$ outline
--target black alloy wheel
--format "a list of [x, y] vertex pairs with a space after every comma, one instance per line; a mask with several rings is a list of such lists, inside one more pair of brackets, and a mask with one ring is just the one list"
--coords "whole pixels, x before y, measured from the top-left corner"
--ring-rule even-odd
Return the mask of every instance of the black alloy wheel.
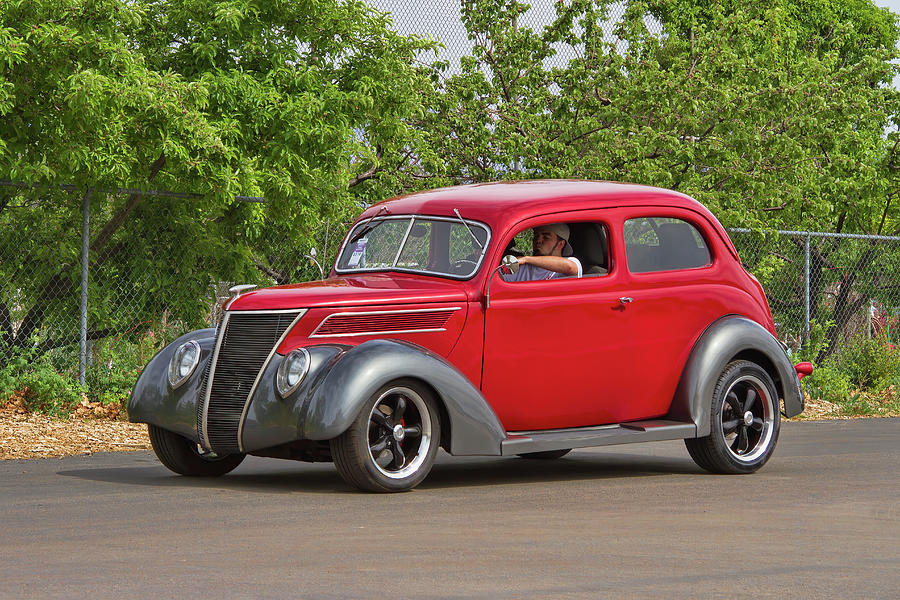
[[780, 420], [779, 401], [775, 386], [767, 372], [755, 363], [741, 360], [730, 363], [720, 376], [714, 390], [711, 409], [710, 433], [707, 437], [685, 440], [688, 451], [697, 464], [708, 471], [716, 473], [752, 473], [768, 461], [774, 450], [780, 430]]
[[341, 476], [350, 484], [367, 491], [384, 492], [406, 491], [416, 486], [426, 477], [434, 462], [440, 442], [440, 425], [437, 407], [431, 395], [415, 381], [399, 380], [382, 388], [367, 401], [349, 429], [331, 442], [333, 460]]

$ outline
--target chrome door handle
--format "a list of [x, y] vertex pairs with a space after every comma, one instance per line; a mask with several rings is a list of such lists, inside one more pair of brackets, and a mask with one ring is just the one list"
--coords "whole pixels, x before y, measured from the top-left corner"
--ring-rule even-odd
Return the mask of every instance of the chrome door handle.
[[621, 297], [617, 300], [623, 305], [627, 304], [631, 303], [635, 300], [634, 299], [630, 297]]

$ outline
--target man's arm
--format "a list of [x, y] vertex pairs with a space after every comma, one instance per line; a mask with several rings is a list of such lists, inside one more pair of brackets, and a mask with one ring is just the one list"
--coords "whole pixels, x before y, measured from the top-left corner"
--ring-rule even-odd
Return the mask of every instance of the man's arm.
[[574, 276], [578, 275], [578, 265], [568, 258], [556, 256], [525, 256], [516, 258], [520, 265], [529, 264], [558, 273], [569, 276]]

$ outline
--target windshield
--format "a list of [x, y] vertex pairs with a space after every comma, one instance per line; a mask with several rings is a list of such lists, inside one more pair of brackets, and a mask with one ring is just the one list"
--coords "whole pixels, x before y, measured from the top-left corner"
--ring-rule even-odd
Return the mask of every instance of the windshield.
[[488, 227], [482, 223], [462, 220], [450, 217], [393, 216], [361, 221], [350, 234], [336, 265], [336, 272], [382, 271], [389, 270], [427, 273], [462, 279], [471, 277], [478, 270], [490, 237]]

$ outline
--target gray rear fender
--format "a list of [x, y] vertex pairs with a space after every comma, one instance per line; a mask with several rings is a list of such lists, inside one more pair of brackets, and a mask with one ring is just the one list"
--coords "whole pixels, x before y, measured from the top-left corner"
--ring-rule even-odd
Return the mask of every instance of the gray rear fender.
[[775, 383], [784, 405], [784, 413], [788, 416], [794, 416], [803, 411], [804, 402], [796, 372], [779, 342], [770, 332], [756, 322], [746, 318], [732, 315], [720, 318], [707, 328], [694, 346], [680, 379], [668, 417], [674, 420], [691, 421], [697, 425], [697, 437], [709, 436], [711, 404], [714, 387], [728, 363], [738, 358], [755, 362], [769, 373]]
[[499, 455], [502, 441], [507, 437], [497, 417], [478, 389], [457, 369], [440, 356], [419, 346], [404, 341], [380, 339], [366, 342], [349, 350], [336, 360], [310, 393], [301, 414], [299, 437], [307, 439], [325, 440], [334, 438], [346, 431], [359, 413], [363, 404], [385, 385], [397, 379], [417, 379], [435, 393], [436, 399], [443, 407], [446, 418], [449, 422], [450, 443], [449, 450], [453, 455]]
[[[165, 347], [152, 358], [141, 373], [129, 398], [127, 411], [130, 421], [153, 424], [183, 436], [195, 442], [199, 441], [197, 430], [197, 404], [202, 377], [215, 345], [216, 329], [204, 329], [191, 332], [180, 337]], [[187, 381], [175, 390], [171, 389], [168, 382], [168, 370], [171, 359], [176, 350], [184, 343], [191, 340], [197, 341], [201, 348], [201, 356], [198, 365]]]

